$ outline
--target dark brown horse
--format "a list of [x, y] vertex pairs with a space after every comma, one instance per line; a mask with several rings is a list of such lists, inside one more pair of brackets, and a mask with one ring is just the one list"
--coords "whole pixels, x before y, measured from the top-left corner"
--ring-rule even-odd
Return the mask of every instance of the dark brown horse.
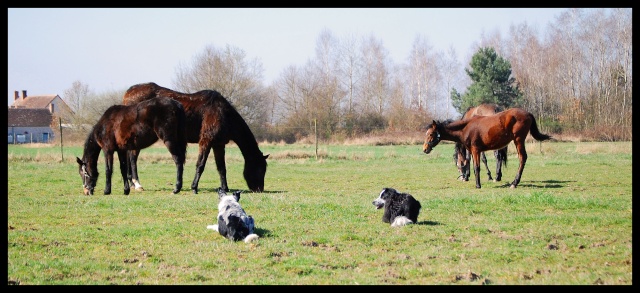
[[130, 191], [129, 183], [127, 174], [129, 170], [127, 156], [127, 151], [132, 150], [138, 151], [151, 145], [161, 139], [171, 154], [176, 165], [177, 173], [176, 185], [173, 194], [178, 193], [182, 187], [183, 166], [185, 161], [187, 144], [184, 131], [186, 123], [184, 108], [179, 102], [167, 97], [159, 97], [159, 98], [142, 102], [134, 105], [114, 105], [107, 109], [88, 135], [84, 145], [83, 159], [76, 158], [79, 165], [79, 173], [83, 182], [83, 191], [85, 195], [93, 195], [98, 177], [97, 163], [100, 152], [104, 153], [106, 165], [105, 167], [106, 179], [104, 194], [107, 195], [111, 193], [111, 179], [113, 171], [113, 154], [117, 152], [124, 184], [124, 194], [128, 195]]
[[479, 173], [480, 169], [479, 162], [480, 153], [489, 150], [497, 150], [503, 148], [513, 141], [517, 151], [520, 163], [516, 176], [510, 187], [515, 189], [520, 181], [527, 158], [527, 154], [524, 141], [529, 133], [537, 140], [542, 141], [552, 138], [550, 136], [540, 133], [533, 115], [525, 110], [517, 108], [512, 108], [490, 116], [475, 116], [468, 119], [442, 123], [434, 121], [426, 132], [426, 137], [423, 147], [423, 152], [427, 154], [442, 140], [457, 142], [461, 143], [471, 152], [474, 164], [474, 173], [476, 181], [476, 188], [481, 188]]
[[[470, 169], [471, 153], [466, 149], [462, 143], [455, 143], [454, 150], [454, 161], [458, 168], [460, 174], [458, 178], [464, 181], [468, 181], [470, 176]], [[491, 181], [497, 182], [501, 181], [502, 173], [502, 167], [507, 165], [507, 146], [498, 150], [494, 150], [494, 156], [496, 159], [496, 176], [495, 181], [492, 177], [492, 174], [488, 166], [486, 157], [484, 152], [481, 153], [481, 159], [487, 171], [488, 179]], [[493, 115], [503, 110], [501, 107], [495, 104], [481, 104], [475, 107], [470, 107], [463, 116], [462, 119], [467, 119], [474, 116], [486, 116]]]
[[[131, 104], [161, 96], [167, 96], [176, 100], [184, 106], [186, 117], [186, 134], [188, 143], [199, 143], [199, 153], [196, 165], [196, 174], [191, 186], [192, 191], [197, 194], [199, 181], [205, 167], [209, 153], [213, 149], [217, 170], [219, 174], [221, 187], [225, 191], [229, 191], [226, 176], [225, 145], [232, 140], [237, 144], [245, 160], [243, 175], [250, 190], [256, 192], [262, 192], [264, 188], [264, 180], [266, 173], [268, 155], [263, 155], [252, 132], [244, 120], [232, 105], [219, 92], [211, 90], [204, 90], [189, 94], [171, 90], [151, 82], [131, 86], [126, 92], [123, 98], [123, 104]], [[142, 190], [137, 173], [137, 163], [138, 151], [130, 151], [131, 179], [137, 190]]]

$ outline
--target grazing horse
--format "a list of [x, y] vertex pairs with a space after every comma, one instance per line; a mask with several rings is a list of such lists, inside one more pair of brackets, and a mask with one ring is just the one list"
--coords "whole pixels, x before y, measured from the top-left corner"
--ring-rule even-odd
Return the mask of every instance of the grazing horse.
[[[470, 176], [470, 166], [471, 156], [470, 152], [466, 149], [462, 143], [455, 143], [453, 159], [458, 168], [460, 174], [458, 178], [464, 181], [468, 181]], [[502, 167], [507, 165], [507, 146], [498, 150], [494, 150], [494, 155], [496, 159], [496, 176], [495, 181], [487, 164], [487, 160], [484, 152], [481, 153], [481, 159], [487, 171], [488, 179], [491, 181], [497, 182], [501, 181], [502, 173]], [[502, 111], [501, 107], [495, 104], [481, 104], [475, 107], [470, 107], [463, 116], [462, 119], [467, 119], [474, 116], [487, 116], [495, 114]]]
[[442, 123], [434, 121], [426, 132], [426, 136], [422, 151], [427, 154], [442, 140], [462, 143], [472, 154], [474, 165], [474, 173], [476, 181], [476, 188], [481, 188], [479, 173], [480, 169], [479, 161], [481, 152], [503, 148], [513, 141], [517, 151], [520, 163], [516, 176], [510, 187], [515, 189], [520, 181], [527, 158], [527, 154], [524, 141], [529, 133], [538, 141], [543, 141], [551, 138], [550, 136], [539, 132], [535, 118], [531, 113], [519, 108], [514, 108], [489, 116], [475, 116], [468, 119]]
[[124, 194], [128, 196], [130, 189], [127, 174], [129, 170], [127, 156], [127, 150], [139, 150], [150, 146], [161, 139], [171, 154], [176, 165], [177, 176], [174, 194], [178, 193], [182, 187], [183, 166], [185, 161], [187, 143], [184, 131], [186, 123], [186, 119], [183, 106], [175, 100], [165, 97], [159, 98], [142, 102], [134, 105], [114, 105], [107, 109], [88, 135], [84, 145], [83, 159], [76, 157], [83, 184], [84, 195], [93, 195], [98, 176], [97, 162], [101, 150], [104, 154], [106, 164], [105, 168], [106, 180], [104, 195], [111, 194], [111, 179], [113, 171], [113, 153], [117, 152], [124, 184]]
[[[237, 144], [245, 160], [243, 175], [250, 190], [256, 192], [262, 192], [264, 188], [264, 180], [267, 168], [266, 160], [269, 155], [263, 155], [259, 148], [256, 140], [248, 125], [232, 105], [219, 92], [211, 90], [204, 90], [189, 94], [171, 90], [150, 82], [131, 86], [124, 95], [123, 104], [131, 104], [161, 96], [165, 96], [175, 99], [183, 105], [186, 113], [186, 134], [188, 143], [199, 143], [199, 153], [196, 164], [196, 172], [191, 188], [195, 195], [198, 191], [198, 184], [205, 167], [209, 153], [213, 149], [217, 170], [219, 174], [221, 187], [225, 192], [229, 191], [226, 176], [225, 145], [232, 140]], [[137, 158], [140, 152], [135, 150], [129, 152], [131, 169], [131, 181], [136, 186], [136, 190], [142, 190], [137, 173]]]

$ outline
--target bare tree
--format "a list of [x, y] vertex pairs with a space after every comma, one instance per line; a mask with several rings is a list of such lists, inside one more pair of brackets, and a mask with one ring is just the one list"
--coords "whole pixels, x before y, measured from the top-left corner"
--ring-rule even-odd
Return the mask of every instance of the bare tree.
[[260, 137], [262, 127], [266, 125], [269, 116], [267, 111], [269, 102], [266, 91], [262, 83], [262, 76], [263, 70], [261, 62], [256, 59], [247, 60], [245, 52], [239, 48], [228, 45], [223, 49], [218, 49], [211, 45], [207, 45], [201, 53], [196, 55], [190, 65], [180, 64], [177, 69], [174, 84], [176, 90], [189, 93], [207, 89], [215, 90], [219, 92], [230, 101], [252, 129], [256, 137]]
[[91, 93], [88, 85], [82, 82], [77, 80], [72, 83], [72, 86], [64, 91], [64, 98], [63, 98], [72, 111], [76, 112], [80, 111], [83, 107], [84, 102], [86, 101], [88, 97]]
[[342, 40], [338, 54], [338, 79], [342, 88], [346, 91], [346, 105], [344, 106], [346, 115], [350, 116], [353, 115], [356, 101], [355, 102], [355, 97], [360, 78], [362, 67], [361, 57], [357, 50], [358, 44], [356, 36], [348, 36]]
[[[425, 37], [418, 35], [415, 39], [409, 56], [407, 70], [406, 74], [409, 81], [408, 85], [411, 99], [409, 105], [411, 108], [427, 112], [427, 101], [430, 95], [432, 99], [436, 99], [434, 89], [430, 88], [437, 81], [437, 70], [436, 63], [433, 56], [432, 47]], [[437, 109], [431, 109], [433, 114]]]
[[451, 118], [452, 113], [456, 111], [450, 106], [452, 106], [452, 102], [450, 96], [450, 91], [455, 88], [463, 87], [463, 79], [462, 72], [463, 67], [457, 59], [457, 54], [454, 48], [451, 46], [445, 55], [440, 58], [441, 65], [439, 66], [444, 86], [444, 89], [442, 94], [446, 96], [446, 114], [444, 118]]
[[362, 46], [363, 66], [364, 66], [363, 75], [363, 87], [361, 92], [363, 100], [364, 110], [365, 113], [373, 113], [382, 114], [389, 102], [389, 65], [388, 50], [383, 45], [382, 41], [377, 39], [372, 34], [369, 37], [364, 39]]

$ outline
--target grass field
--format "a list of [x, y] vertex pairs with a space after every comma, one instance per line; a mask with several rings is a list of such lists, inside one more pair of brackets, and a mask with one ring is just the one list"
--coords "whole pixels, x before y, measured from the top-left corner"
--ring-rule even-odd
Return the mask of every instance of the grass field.
[[[243, 192], [240, 203], [254, 219], [260, 239], [254, 243], [232, 242], [205, 227], [216, 222], [219, 180], [212, 155], [199, 184], [199, 195], [188, 190], [194, 175], [197, 145], [189, 145], [182, 193], [171, 195], [175, 177], [175, 167], [165, 148], [156, 145], [141, 152], [139, 164], [140, 179], [146, 190], [125, 196], [120, 171], [114, 170], [112, 195], [104, 196], [104, 159], [99, 160], [100, 175], [94, 196], [84, 196], [75, 158], [82, 155], [82, 147], [64, 147], [64, 160], [59, 146], [9, 145], [8, 150], [8, 283], [21, 285], [76, 284], [162, 285], [169, 284], [230, 285], [368, 285], [389, 284], [530, 285], [551, 284], [574, 285], [632, 285], [632, 142], [606, 143], [588, 142], [536, 142], [527, 144], [529, 157], [518, 189], [508, 189], [518, 167], [518, 158], [511, 147], [502, 182], [488, 182], [484, 166], [481, 171], [482, 189], [475, 189], [473, 173], [469, 182], [461, 182], [452, 159], [453, 145], [442, 143], [429, 155], [422, 153], [421, 145], [372, 146], [320, 145], [317, 159], [314, 145], [260, 145], [263, 154], [270, 154], [264, 193]], [[371, 204], [384, 186], [411, 194], [422, 203], [422, 209], [416, 225], [394, 228], [381, 221], [382, 213]], [[227, 177], [231, 190], [247, 190], [242, 176], [243, 159], [238, 148], [232, 145], [227, 148]], [[489, 163], [495, 173], [495, 159], [488, 153]]]

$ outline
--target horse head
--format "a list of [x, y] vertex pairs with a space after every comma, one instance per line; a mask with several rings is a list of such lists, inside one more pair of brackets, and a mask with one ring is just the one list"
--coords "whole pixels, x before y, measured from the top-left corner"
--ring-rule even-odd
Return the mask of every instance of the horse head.
[[437, 123], [434, 119], [433, 122], [431, 126], [427, 129], [425, 141], [423, 145], [423, 152], [427, 154], [429, 154], [432, 150], [440, 141], [440, 134], [437, 129]]
[[[93, 195], [97, 180], [98, 176], [97, 170], [91, 171], [86, 162], [77, 157], [76, 158], [79, 165], [78, 171], [83, 183], [83, 195]], [[95, 174], [95, 176], [91, 174]]]
[[264, 179], [266, 174], [267, 168], [267, 163], [266, 159], [270, 156], [268, 155], [264, 155], [263, 156], [261, 152], [259, 157], [255, 159], [249, 159], [245, 160], [245, 167], [243, 173], [246, 182], [250, 190], [254, 192], [260, 192], [264, 191]]

